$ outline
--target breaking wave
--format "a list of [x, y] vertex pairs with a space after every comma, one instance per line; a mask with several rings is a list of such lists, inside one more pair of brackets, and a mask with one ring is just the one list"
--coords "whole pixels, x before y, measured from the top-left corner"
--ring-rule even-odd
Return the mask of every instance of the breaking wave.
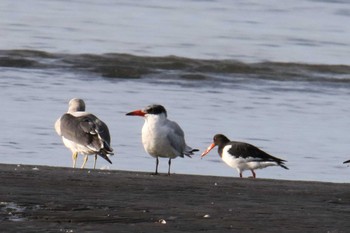
[[225, 79], [225, 81], [234, 81], [238, 79], [260, 79], [280, 81], [330, 82], [333, 83], [350, 83], [350, 66], [344, 65], [310, 64], [274, 62], [246, 63], [234, 60], [210, 60], [194, 59], [172, 56], [159, 57], [141, 56], [136, 56], [129, 54], [105, 53], [107, 54], [76, 54], [50, 53], [42, 51], [28, 50], [0, 50], [0, 67], [7, 67], [33, 69], [59, 69], [72, 70], [82, 72], [90, 72], [106, 78], [136, 79], [149, 78], [155, 78], [193, 80], [208, 80]]

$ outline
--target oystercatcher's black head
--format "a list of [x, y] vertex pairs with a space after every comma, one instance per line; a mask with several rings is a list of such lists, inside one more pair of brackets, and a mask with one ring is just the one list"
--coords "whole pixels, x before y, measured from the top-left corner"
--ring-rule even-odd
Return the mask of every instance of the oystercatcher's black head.
[[221, 134], [216, 134], [213, 139], [213, 141], [209, 147], [202, 153], [201, 157], [203, 157], [209, 153], [214, 147], [218, 145], [219, 147], [219, 148], [225, 145], [229, 142], [231, 141], [225, 136]]
[[221, 134], [216, 134], [213, 139], [213, 143], [216, 145], [219, 145], [226, 144], [230, 141], [225, 135]]

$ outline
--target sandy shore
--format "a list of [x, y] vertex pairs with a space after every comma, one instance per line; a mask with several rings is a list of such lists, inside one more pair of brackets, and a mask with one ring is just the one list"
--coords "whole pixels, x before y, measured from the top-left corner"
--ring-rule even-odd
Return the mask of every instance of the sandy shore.
[[174, 174], [169, 177], [165, 175], [153, 176], [147, 173], [118, 171], [87, 170], [40, 166], [8, 165], [0, 164], [0, 232], [205, 232], [328, 232], [332, 233], [350, 232], [350, 184], [253, 179], [184, 175]]

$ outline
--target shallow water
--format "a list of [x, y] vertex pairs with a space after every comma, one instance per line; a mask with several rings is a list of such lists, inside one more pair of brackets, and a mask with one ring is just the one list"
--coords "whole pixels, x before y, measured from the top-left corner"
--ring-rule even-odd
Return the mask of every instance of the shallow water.
[[[153, 172], [156, 161], [145, 153], [141, 144], [141, 130], [143, 118], [124, 116], [127, 112], [141, 108], [151, 103], [162, 103], [168, 110], [169, 118], [178, 122], [184, 130], [188, 144], [203, 151], [210, 143], [214, 134], [223, 133], [231, 139], [249, 142], [276, 156], [287, 160], [288, 171], [277, 167], [257, 171], [258, 177], [267, 177], [271, 178], [344, 182], [348, 180], [350, 169], [342, 164], [344, 160], [349, 159], [348, 144], [350, 137], [347, 130], [350, 122], [349, 117], [348, 98], [350, 91], [348, 86], [328, 86], [312, 83], [265, 80], [219, 83], [212, 82], [204, 83], [196, 80], [178, 84], [175, 80], [162, 81], [152, 78], [133, 80], [100, 78], [92, 75], [56, 70], [2, 68], [1, 89], [2, 115], [1, 157], [3, 163], [26, 164], [37, 164], [59, 166], [72, 166], [70, 151], [64, 147], [53, 129], [54, 121], [67, 110], [67, 103], [70, 98], [77, 97], [85, 99], [88, 111], [96, 114], [109, 125], [112, 137], [112, 144], [117, 154], [112, 158], [113, 166], [100, 159], [97, 164], [99, 168], [148, 171]], [[191, 159], [175, 159], [172, 165], [172, 172], [179, 173], [228, 176], [237, 176], [237, 172], [223, 164], [214, 150], [202, 160], [199, 153]], [[167, 172], [167, 160], [160, 160], [160, 171]], [[88, 168], [93, 166], [93, 158], [88, 163]]]
[[[84, 98], [88, 111], [97, 115], [109, 125], [112, 137], [112, 145], [116, 152], [111, 166], [100, 158], [97, 162], [98, 168], [154, 172], [155, 160], [144, 152], [141, 142], [142, 118], [124, 116], [128, 112], [156, 102], [167, 107], [169, 118], [178, 122], [184, 130], [188, 144], [203, 151], [210, 143], [215, 133], [223, 133], [231, 139], [252, 143], [275, 156], [285, 159], [290, 170], [272, 167], [257, 171], [257, 177], [285, 179], [348, 182], [350, 175], [350, 168], [341, 163], [350, 158], [349, 145], [350, 137], [348, 131], [350, 123], [348, 101], [350, 94], [349, 24], [342, 23], [349, 18], [350, 5], [345, 1], [287, 1], [283, 6], [276, 6], [273, 1], [264, 4], [253, 1], [241, 1], [234, 5], [229, 1], [191, 1], [182, 2], [152, 1], [148, 3], [101, 1], [97, 5], [93, 2], [63, 1], [27, 1], [22, 4], [11, 1], [0, 1], [0, 28], [4, 34], [0, 38], [0, 95], [2, 131], [0, 138], [0, 157], [2, 163], [33, 164], [70, 167], [72, 163], [69, 150], [65, 148], [53, 129], [54, 121], [67, 110], [67, 102], [74, 97]], [[228, 176], [238, 176], [237, 172], [224, 164], [214, 150], [201, 160], [199, 153], [191, 158], [177, 159], [172, 162], [172, 172], [177, 173]], [[167, 169], [167, 159], [160, 160], [160, 171], [165, 173]], [[93, 164], [92, 157], [86, 165], [91, 168]], [[306, 63], [323, 63], [318, 66]], [[80, 156], [78, 163], [83, 163]]]

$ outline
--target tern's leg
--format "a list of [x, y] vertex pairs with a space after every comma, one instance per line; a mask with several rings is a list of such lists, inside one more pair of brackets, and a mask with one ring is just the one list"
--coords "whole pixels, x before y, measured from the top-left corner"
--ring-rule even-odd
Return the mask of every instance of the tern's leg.
[[157, 156], [156, 161], [156, 169], [154, 175], [158, 175], [158, 170], [159, 160]]
[[73, 168], [77, 167], [76, 166], [76, 162], [78, 154], [78, 152], [73, 152], [72, 156], [73, 164]]
[[85, 155], [83, 163], [81, 167], [83, 169], [84, 168], [86, 163], [88, 160], [88, 155]]
[[96, 166], [97, 157], [97, 154], [95, 154], [94, 161], [94, 170]]
[[171, 157], [168, 162], [169, 167], [168, 168], [168, 176], [170, 176], [170, 172], [171, 162]]
[[242, 172], [239, 173], [241, 179], [242, 178], [243, 178]]

